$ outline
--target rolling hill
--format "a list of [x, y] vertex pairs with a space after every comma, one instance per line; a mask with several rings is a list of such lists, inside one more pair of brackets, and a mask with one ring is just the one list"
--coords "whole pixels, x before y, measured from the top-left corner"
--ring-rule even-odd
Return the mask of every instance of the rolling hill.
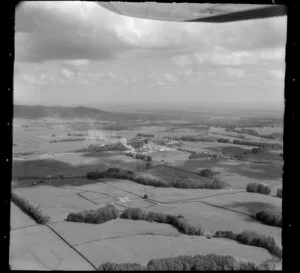
[[90, 119], [108, 120], [112, 120], [119, 119], [117, 120], [132, 119], [136, 119], [136, 115], [130, 114], [114, 113], [97, 109], [80, 106], [78, 107], [51, 106], [42, 106], [38, 105], [34, 106], [22, 105], [14, 105], [14, 118], [38, 119], [43, 118], [47, 118], [70, 119]]

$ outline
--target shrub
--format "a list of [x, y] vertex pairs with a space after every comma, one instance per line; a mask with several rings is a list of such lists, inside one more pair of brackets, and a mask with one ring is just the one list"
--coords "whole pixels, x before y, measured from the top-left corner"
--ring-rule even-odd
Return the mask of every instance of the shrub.
[[88, 179], [96, 180], [97, 179], [100, 177], [100, 173], [97, 171], [91, 171], [87, 173], [86, 176]]
[[282, 215], [278, 213], [278, 214], [267, 212], [269, 211], [259, 211], [255, 216], [256, 219], [261, 222], [265, 224], [273, 226], [282, 227]]
[[193, 266], [192, 265], [191, 270], [195, 271], [218, 270], [237, 270], [239, 269], [239, 265], [238, 263], [233, 257], [229, 256], [222, 256], [213, 254], [209, 254], [205, 256], [202, 256], [198, 255], [194, 257], [195, 259]]
[[247, 231], [245, 231], [237, 235], [237, 241], [242, 243], [245, 244], [261, 247], [267, 249], [272, 254], [280, 258], [282, 257], [282, 252], [281, 248], [277, 245], [275, 241], [272, 237], [259, 234], [255, 232]]
[[206, 177], [209, 178], [213, 178], [213, 171], [209, 169], [204, 169], [200, 171], [200, 176]]
[[147, 269], [147, 268], [139, 264], [135, 263], [123, 263], [119, 264], [107, 262], [102, 264], [101, 264], [98, 269], [100, 271], [146, 271]]
[[50, 218], [48, 215], [44, 215], [42, 211], [39, 207], [40, 206], [35, 207], [31, 205], [28, 201], [22, 198], [16, 194], [12, 192], [11, 195], [11, 201], [17, 206], [25, 213], [33, 219], [39, 224], [46, 224], [49, 222]]
[[268, 186], [263, 184], [255, 183], [249, 183], [246, 187], [246, 191], [249, 192], [253, 192], [262, 194], [269, 195], [271, 191], [271, 188]]
[[244, 231], [241, 233], [237, 234], [230, 231], [217, 231], [214, 236], [214, 237], [221, 238], [226, 238], [235, 240], [242, 244], [260, 247], [267, 249], [270, 253], [277, 257], [282, 258], [282, 251], [280, 247], [278, 246], [273, 238], [269, 236], [262, 235], [252, 231]]
[[233, 240], [236, 240], [237, 234], [236, 234], [231, 231], [217, 231], [214, 236], [214, 237], [219, 238], [225, 238]]
[[256, 154], [263, 152], [265, 150], [261, 147], [255, 147], [251, 149], [251, 153]]
[[278, 188], [277, 191], [276, 196], [280, 198], [282, 198], [282, 188]]
[[279, 262], [280, 263], [282, 262], [279, 259], [275, 258], [270, 258], [272, 259], [268, 259], [262, 262], [259, 266], [259, 270], [264, 271], [262, 270], [266, 271], [275, 270], [275, 269]]
[[259, 184], [257, 183], [249, 183], [246, 187], [246, 191], [249, 192], [257, 192], [257, 189]]
[[160, 213], [152, 212], [148, 212], [146, 216], [145, 220], [152, 222], [152, 221], [154, 222], [163, 223], [167, 223], [167, 219], [166, 221], [167, 215]]
[[217, 141], [223, 143], [229, 143], [229, 139], [222, 138], [218, 138]]
[[143, 210], [140, 208], [128, 208], [124, 210], [120, 216], [122, 218], [137, 220], [144, 220], [144, 214], [145, 214]]
[[146, 164], [146, 168], [148, 168], [152, 167], [152, 163], [147, 161]]
[[[134, 263], [123, 263], [119, 264], [107, 262], [99, 266], [98, 270], [101, 271], [155, 271], [215, 271], [213, 270], [232, 271], [238, 270], [241, 271], [256, 271], [263, 268], [258, 266], [253, 263], [245, 262], [239, 262], [231, 256], [227, 256], [212, 254], [208, 254], [207, 255], [203, 255], [187, 256], [189, 255], [166, 258], [158, 259], [153, 259], [148, 262], [147, 267]], [[267, 267], [263, 267], [265, 269]]]
[[252, 263], [238, 262], [231, 256], [225, 256], [213, 254], [206, 255], [184, 256], [171, 257], [173, 258], [156, 259], [150, 260], [146, 268], [150, 271], [205, 271], [224, 270], [228, 271], [235, 270], [258, 270], [258, 267]]
[[146, 194], [144, 194], [143, 197], [143, 199], [148, 199], [150, 197]]
[[266, 194], [264, 195], [269, 195], [271, 191], [271, 188], [268, 186], [263, 184], [259, 184], [257, 188], [257, 193]]
[[109, 204], [104, 207], [102, 207], [96, 210], [86, 210], [81, 212], [75, 213], [71, 213], [68, 215], [66, 220], [72, 222], [81, 222], [97, 224], [103, 223], [110, 220], [115, 219], [119, 217], [119, 212], [114, 205], [110, 204]]
[[171, 225], [177, 229], [181, 232], [185, 234], [192, 235], [197, 235], [201, 236], [205, 233], [202, 227], [198, 227], [194, 226], [191, 222], [187, 221], [183, 216], [179, 215], [180, 216], [170, 215], [165, 215], [161, 213], [151, 212], [146, 212], [143, 210], [139, 208], [126, 208], [122, 213], [120, 217], [123, 218], [137, 220], [145, 220], [151, 222], [166, 223]]

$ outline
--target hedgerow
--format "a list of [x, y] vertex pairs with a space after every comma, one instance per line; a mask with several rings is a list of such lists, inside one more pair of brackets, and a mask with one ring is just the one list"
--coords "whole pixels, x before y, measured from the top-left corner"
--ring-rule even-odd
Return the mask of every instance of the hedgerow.
[[246, 191], [249, 192], [259, 193], [262, 194], [269, 195], [271, 191], [271, 188], [268, 186], [263, 184], [257, 183], [249, 183], [246, 187]]
[[278, 188], [277, 191], [276, 196], [280, 198], [282, 198], [282, 188]]
[[269, 236], [262, 235], [252, 231], [244, 231], [241, 233], [234, 233], [230, 231], [217, 231], [214, 236], [214, 237], [219, 238], [226, 238], [230, 239], [235, 240], [243, 244], [248, 245], [260, 247], [267, 249], [270, 253], [277, 257], [282, 258], [282, 249], [278, 246], [273, 238]]
[[114, 205], [110, 204], [109, 204], [104, 207], [102, 207], [96, 210], [85, 210], [81, 212], [75, 213], [71, 213], [68, 215], [66, 220], [72, 222], [80, 222], [98, 224], [103, 223], [110, 220], [115, 219], [119, 217], [119, 212]]
[[168, 258], [157, 259], [153, 259], [149, 261], [146, 267], [135, 263], [130, 264], [128, 263], [119, 264], [107, 262], [101, 265], [98, 269], [100, 271], [134, 271], [138, 270], [143, 271], [213, 271], [217, 270], [230, 271], [236, 270], [243, 271], [254, 271], [261, 270], [259, 266], [253, 263], [247, 262], [239, 262], [231, 256], [227, 256], [212, 254], [208, 254], [206, 255], [184, 256], [180, 256]]
[[123, 263], [119, 264], [115, 263], [108, 262], [101, 264], [98, 269], [100, 271], [146, 271], [147, 269], [147, 268], [139, 264], [135, 263]]
[[11, 194], [11, 201], [17, 206], [25, 213], [33, 219], [39, 224], [43, 224], [44, 225], [48, 223], [50, 219], [51, 218], [47, 215], [45, 215], [39, 207], [40, 206], [35, 207], [32, 205], [26, 200], [22, 198], [13, 192]]
[[255, 216], [256, 219], [261, 222], [265, 224], [278, 227], [282, 227], [282, 215], [279, 213], [274, 213], [267, 211], [259, 211]]
[[162, 180], [155, 178], [146, 177], [138, 174], [134, 174], [134, 172], [130, 170], [115, 168], [110, 168], [102, 172], [95, 171], [91, 171], [87, 173], [86, 177], [90, 179], [110, 178], [125, 179], [135, 182], [140, 184], [153, 186], [158, 187], [169, 187], [180, 188], [203, 189], [222, 189], [227, 187], [228, 185], [227, 183], [218, 179], [209, 179], [205, 180], [199, 177], [199, 180], [177, 179], [173, 179], [169, 181]]
[[161, 213], [151, 212], [147, 212], [140, 208], [128, 208], [124, 210], [120, 216], [122, 218], [137, 220], [143, 220], [151, 222], [165, 223], [171, 225], [181, 232], [185, 234], [192, 235], [197, 235], [201, 236], [205, 233], [204, 232], [203, 228], [201, 227], [196, 226], [187, 220], [182, 216], [170, 215], [166, 215]]

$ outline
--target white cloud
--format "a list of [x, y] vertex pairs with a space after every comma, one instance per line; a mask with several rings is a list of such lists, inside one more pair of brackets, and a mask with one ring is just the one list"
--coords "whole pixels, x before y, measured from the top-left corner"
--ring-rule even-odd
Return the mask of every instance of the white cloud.
[[20, 77], [21, 80], [26, 83], [32, 85], [40, 85], [48, 83], [48, 80], [45, 74], [44, 73], [40, 73], [40, 75], [26, 74], [22, 74]]
[[[286, 35], [286, 17], [237, 22], [225, 24], [188, 23], [151, 20], [118, 15], [101, 7], [93, 2], [72, 1], [68, 2], [37, 2], [22, 2], [25, 4], [19, 6], [16, 12], [16, 60], [39, 61], [43, 60], [62, 59], [66, 60], [75, 59], [74, 64], [79, 66], [88, 64], [84, 60], [107, 59], [121, 56], [127, 50], [142, 50], [145, 55], [154, 50], [159, 53], [170, 54], [181, 54], [187, 51], [191, 52], [204, 51], [212, 52], [214, 48], [222, 47], [231, 52], [252, 51], [254, 50], [276, 48], [284, 46]], [[173, 60], [176, 64], [184, 66], [191, 62], [183, 55]], [[231, 60], [225, 59], [226, 65]], [[219, 58], [224, 57], [221, 52]], [[200, 61], [204, 56], [199, 56]]]
[[281, 70], [270, 70], [269, 72], [271, 76], [277, 79], [283, 79], [285, 75], [283, 71]]
[[107, 73], [109, 77], [113, 78], [117, 78], [115, 74], [111, 72], [109, 72]]
[[186, 66], [192, 64], [193, 61], [186, 55], [177, 55], [172, 58], [173, 63], [174, 63], [179, 66]]
[[150, 82], [160, 86], [166, 85], [166, 84], [158, 75], [154, 73], [150, 73], [149, 76], [149, 78]]
[[225, 68], [225, 71], [226, 75], [230, 76], [231, 77], [240, 77], [238, 78], [246, 77], [247, 74], [246, 73], [243, 69], [235, 68]]
[[72, 80], [74, 79], [75, 73], [65, 68], [62, 68], [60, 71], [60, 73], [63, 77], [67, 79]]
[[191, 76], [193, 73], [193, 71], [191, 70], [187, 70], [182, 73], [187, 76]]
[[205, 51], [192, 54], [180, 55], [185, 57], [178, 58], [177, 56], [170, 59], [177, 64], [182, 66], [194, 64], [204, 65], [209, 64], [220, 66], [228, 65], [235, 66], [261, 64], [272, 61], [283, 61], [285, 56], [285, 49], [283, 48], [266, 49], [251, 51], [230, 51], [224, 48], [218, 46]]
[[68, 60], [64, 61], [64, 63], [77, 67], [84, 67], [89, 65], [90, 63], [90, 61], [86, 59], [76, 59], [72, 60]]
[[176, 82], [179, 80], [177, 78], [168, 73], [163, 73], [162, 76], [164, 79], [170, 82]]

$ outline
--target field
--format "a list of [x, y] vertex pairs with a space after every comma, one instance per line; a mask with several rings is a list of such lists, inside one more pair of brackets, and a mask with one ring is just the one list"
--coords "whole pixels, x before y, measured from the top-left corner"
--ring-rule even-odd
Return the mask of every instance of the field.
[[[240, 233], [247, 229], [273, 238], [281, 248], [281, 228], [263, 224], [251, 216], [263, 209], [281, 214], [282, 199], [276, 197], [276, 190], [282, 187], [282, 123], [282, 118], [266, 116], [260, 113], [238, 115], [229, 111], [224, 113], [202, 112], [193, 112], [185, 114], [171, 112], [146, 114], [109, 115], [106, 111], [103, 118], [95, 119], [41, 117], [37, 118], [19, 117], [14, 119], [13, 136], [13, 148], [12, 191], [51, 218], [45, 226], [38, 224], [12, 202], [11, 207], [11, 239], [10, 264], [12, 269], [67, 270], [95, 270], [104, 262], [147, 264], [152, 259], [184, 255], [211, 254], [230, 255], [238, 260], [259, 264], [273, 257], [265, 248], [240, 244], [233, 240], [209, 237], [219, 230]], [[185, 235], [169, 224], [117, 218], [101, 224], [91, 224], [66, 221], [68, 214], [102, 208], [107, 204], [113, 204], [121, 212], [128, 208], [140, 208], [146, 211], [182, 216], [193, 224], [204, 228], [204, 236]], [[173, 181], [207, 183], [216, 179], [227, 183], [223, 189], [158, 187], [136, 183], [129, 179], [106, 178], [87, 179], [87, 172], [105, 170], [109, 168], [118, 168], [130, 170], [142, 177], [160, 180], [169, 183]], [[252, 182], [263, 183], [271, 187], [271, 193], [267, 195], [246, 192], [246, 185]], [[203, 169], [211, 169], [213, 177], [204, 177], [199, 174]], [[234, 139], [245, 142], [233, 143]], [[145, 155], [144, 159], [135, 155]], [[272, 134], [273, 138], [263, 137]]]

